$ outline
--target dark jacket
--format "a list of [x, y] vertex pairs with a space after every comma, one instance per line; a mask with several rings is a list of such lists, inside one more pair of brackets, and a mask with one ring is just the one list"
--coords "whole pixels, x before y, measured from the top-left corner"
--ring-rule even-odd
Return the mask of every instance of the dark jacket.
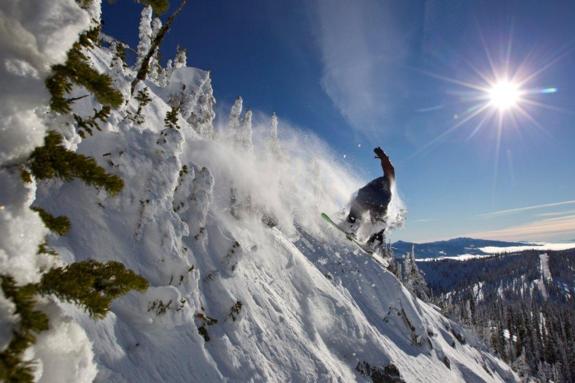
[[373, 220], [383, 220], [387, 212], [387, 208], [391, 199], [391, 187], [389, 177], [382, 176], [373, 180], [357, 191], [357, 195], [352, 203], [351, 210], [351, 214], [357, 218], [359, 218], [364, 212], [369, 210]]

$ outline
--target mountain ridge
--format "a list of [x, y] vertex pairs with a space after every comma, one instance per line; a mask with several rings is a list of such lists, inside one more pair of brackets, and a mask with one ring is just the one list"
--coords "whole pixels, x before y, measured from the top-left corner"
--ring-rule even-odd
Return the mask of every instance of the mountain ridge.
[[411, 251], [413, 245], [415, 248], [416, 258], [431, 258], [443, 256], [455, 256], [465, 254], [487, 254], [480, 250], [481, 247], [495, 246], [496, 247], [505, 247], [525, 245], [525, 242], [514, 242], [494, 240], [476, 239], [468, 237], [458, 237], [453, 239], [421, 243], [398, 241], [392, 243], [391, 246], [394, 251], [396, 256], [400, 256]]

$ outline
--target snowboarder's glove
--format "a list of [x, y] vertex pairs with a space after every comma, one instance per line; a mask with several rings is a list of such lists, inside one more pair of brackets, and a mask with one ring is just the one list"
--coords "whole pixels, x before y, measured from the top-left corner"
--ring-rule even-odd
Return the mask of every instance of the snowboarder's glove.
[[374, 150], [375, 155], [376, 153], [376, 158], [379, 158], [381, 161], [381, 165], [384, 173], [384, 177], [393, 180], [395, 179], [395, 171], [393, 166], [389, 158], [385, 153], [380, 147], [376, 147]]
[[376, 158], [379, 158], [385, 160], [389, 160], [388, 156], [385, 153], [380, 147], [376, 147], [374, 150], [374, 152], [376, 155], [375, 159]]

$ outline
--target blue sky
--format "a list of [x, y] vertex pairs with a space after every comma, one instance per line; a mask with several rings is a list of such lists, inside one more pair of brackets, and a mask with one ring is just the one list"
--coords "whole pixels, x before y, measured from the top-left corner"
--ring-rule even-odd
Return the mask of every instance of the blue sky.
[[[367, 180], [381, 174], [370, 149], [381, 145], [390, 155], [396, 167], [399, 189], [410, 213], [405, 228], [394, 233], [392, 239], [423, 241], [463, 236], [516, 240], [575, 240], [575, 60], [575, 3], [568, 1], [471, 1], [281, 0], [191, 0], [165, 40], [162, 56], [173, 57], [177, 43], [188, 49], [188, 64], [212, 71], [215, 95], [223, 111], [240, 94], [248, 107], [268, 113], [276, 112], [279, 118], [316, 133]], [[528, 101], [518, 103], [532, 118], [523, 117], [516, 109], [501, 114], [502, 124], [497, 123], [498, 112], [491, 107], [464, 123], [465, 117], [487, 101], [473, 98], [480, 93], [462, 84], [486, 86], [482, 76], [503, 75], [507, 62], [508, 74], [517, 73], [521, 79], [537, 74], [523, 85]], [[116, 4], [104, 6], [104, 30], [135, 47], [140, 6], [122, 0]], [[542, 93], [537, 90], [555, 88], [555, 93]], [[495, 116], [479, 123], [491, 113]]]

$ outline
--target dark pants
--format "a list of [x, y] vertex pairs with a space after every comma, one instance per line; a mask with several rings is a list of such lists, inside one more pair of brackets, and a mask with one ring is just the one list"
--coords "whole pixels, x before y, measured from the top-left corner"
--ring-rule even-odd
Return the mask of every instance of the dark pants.
[[[363, 214], [369, 211], [372, 223], [381, 222], [385, 222], [386, 215], [388, 206], [391, 200], [390, 180], [384, 176], [373, 180], [362, 188], [358, 190], [357, 194], [351, 205], [347, 220], [350, 224], [358, 223], [362, 218]], [[371, 235], [368, 241], [369, 245], [377, 246], [384, 243], [385, 239], [384, 235], [385, 229]]]
[[[352, 224], [360, 221], [364, 213], [368, 211], [370, 212], [372, 222], [383, 221], [386, 215], [387, 205], [382, 210], [382, 206], [371, 206], [362, 204], [356, 200], [354, 200], [351, 205], [350, 212], [347, 217], [347, 222], [352, 223]], [[370, 245], [375, 243], [376, 241], [380, 243], [384, 243], [385, 237], [384, 235], [385, 229], [378, 232], [371, 235], [367, 242]]]

